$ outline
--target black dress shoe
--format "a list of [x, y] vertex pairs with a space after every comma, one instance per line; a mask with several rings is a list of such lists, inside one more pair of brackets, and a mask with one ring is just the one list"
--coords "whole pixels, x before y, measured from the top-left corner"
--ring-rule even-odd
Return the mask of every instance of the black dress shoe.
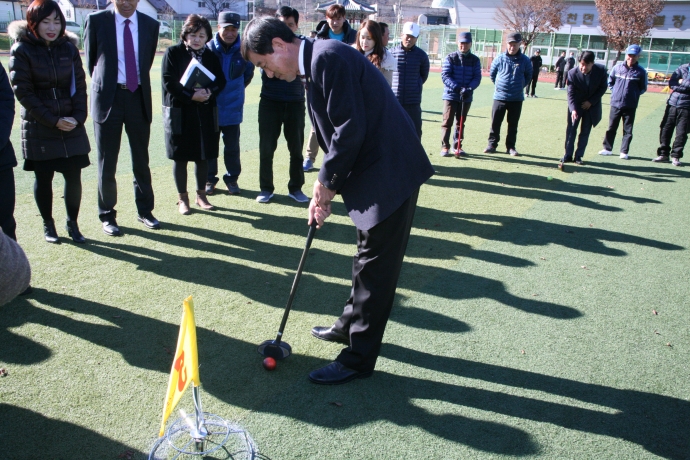
[[334, 324], [333, 326], [327, 327], [317, 326], [313, 327], [311, 331], [313, 336], [322, 340], [342, 343], [346, 345], [350, 345], [349, 335], [335, 328]]
[[160, 226], [160, 222], [151, 214], [153, 213], [148, 213], [144, 215], [139, 215], [138, 214], [137, 219], [144, 224], [147, 228], [157, 230], [161, 228]]
[[50, 243], [55, 243], [53, 244], [59, 243], [59, 239], [55, 227], [54, 220], [51, 219], [50, 221], [44, 221], [43, 223], [45, 240]]
[[336, 361], [334, 361], [326, 366], [311, 372], [309, 375], [309, 380], [314, 383], [324, 385], [332, 385], [343, 384], [359, 378], [368, 378], [373, 374], [373, 370], [369, 371], [361, 372], [351, 369]]
[[102, 222], [102, 226], [104, 233], [110, 236], [120, 236], [121, 234], [120, 230], [115, 219], [114, 218]]
[[80, 244], [84, 244], [86, 240], [82, 234], [81, 234], [76, 221], [67, 221], [66, 226], [67, 231], [69, 236], [71, 237], [74, 242]]

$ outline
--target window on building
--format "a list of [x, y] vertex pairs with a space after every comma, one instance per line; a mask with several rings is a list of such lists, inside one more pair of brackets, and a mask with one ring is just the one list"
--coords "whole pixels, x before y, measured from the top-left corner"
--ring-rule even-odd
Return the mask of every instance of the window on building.
[[198, 7], [200, 8], [204, 8], [206, 7], [206, 3], [204, 2], [198, 2]]
[[673, 47], [673, 39], [665, 39], [653, 38], [651, 41], [651, 50], [658, 51], [671, 51]]

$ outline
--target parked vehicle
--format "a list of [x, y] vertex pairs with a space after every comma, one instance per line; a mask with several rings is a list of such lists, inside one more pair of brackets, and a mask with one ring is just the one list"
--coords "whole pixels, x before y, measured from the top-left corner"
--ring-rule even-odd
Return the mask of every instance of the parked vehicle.
[[164, 36], [162, 37], [170, 38], [172, 30], [168, 23], [165, 21], [159, 21], [160, 24], [159, 29], [159, 36]]
[[75, 34], [80, 35], [82, 31], [82, 27], [77, 23], [72, 21], [66, 21], [66, 30], [75, 33]]

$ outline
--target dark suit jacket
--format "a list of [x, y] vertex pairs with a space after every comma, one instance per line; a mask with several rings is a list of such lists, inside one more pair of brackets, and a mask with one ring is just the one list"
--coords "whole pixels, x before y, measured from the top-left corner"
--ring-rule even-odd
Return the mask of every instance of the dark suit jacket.
[[[585, 116], [587, 112], [591, 118], [594, 127], [601, 121], [602, 113], [601, 99], [607, 89], [607, 76], [605, 68], [601, 65], [595, 63], [590, 73], [590, 82], [587, 86], [585, 76], [580, 70], [578, 66], [568, 71], [567, 92], [569, 113], [575, 110], [580, 117]], [[581, 104], [585, 101], [589, 101], [592, 105], [588, 110], [581, 109]]]
[[382, 73], [354, 48], [335, 40], [314, 40], [305, 39], [304, 64], [308, 85], [307, 97], [310, 115], [319, 143], [325, 154], [319, 174], [319, 181], [329, 189], [340, 191], [351, 219], [360, 230], [368, 230], [387, 218], [434, 173], [433, 169], [417, 135], [415, 125], [397, 100]]
[[[118, 65], [115, 14], [111, 9], [90, 14], [86, 19], [84, 34], [84, 45], [87, 67], [92, 78], [91, 87], [91, 115], [96, 122], [102, 123], [108, 118], [114, 99], [117, 87]], [[150, 123], [152, 119], [152, 111], [150, 73], [154, 58], [158, 39], [159, 22], [154, 19], [137, 11], [138, 31], [138, 48], [139, 70], [146, 116]]]

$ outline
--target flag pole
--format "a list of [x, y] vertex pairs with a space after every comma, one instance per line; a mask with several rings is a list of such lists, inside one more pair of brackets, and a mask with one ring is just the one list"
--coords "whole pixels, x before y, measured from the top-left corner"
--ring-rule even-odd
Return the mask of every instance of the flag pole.
[[197, 451], [201, 452], [205, 450], [204, 443], [205, 443], [205, 439], [208, 435], [208, 431], [205, 427], [205, 421], [202, 409], [200, 391], [200, 387], [192, 383], [192, 394], [195, 410], [195, 427], [190, 433], [195, 442]]

